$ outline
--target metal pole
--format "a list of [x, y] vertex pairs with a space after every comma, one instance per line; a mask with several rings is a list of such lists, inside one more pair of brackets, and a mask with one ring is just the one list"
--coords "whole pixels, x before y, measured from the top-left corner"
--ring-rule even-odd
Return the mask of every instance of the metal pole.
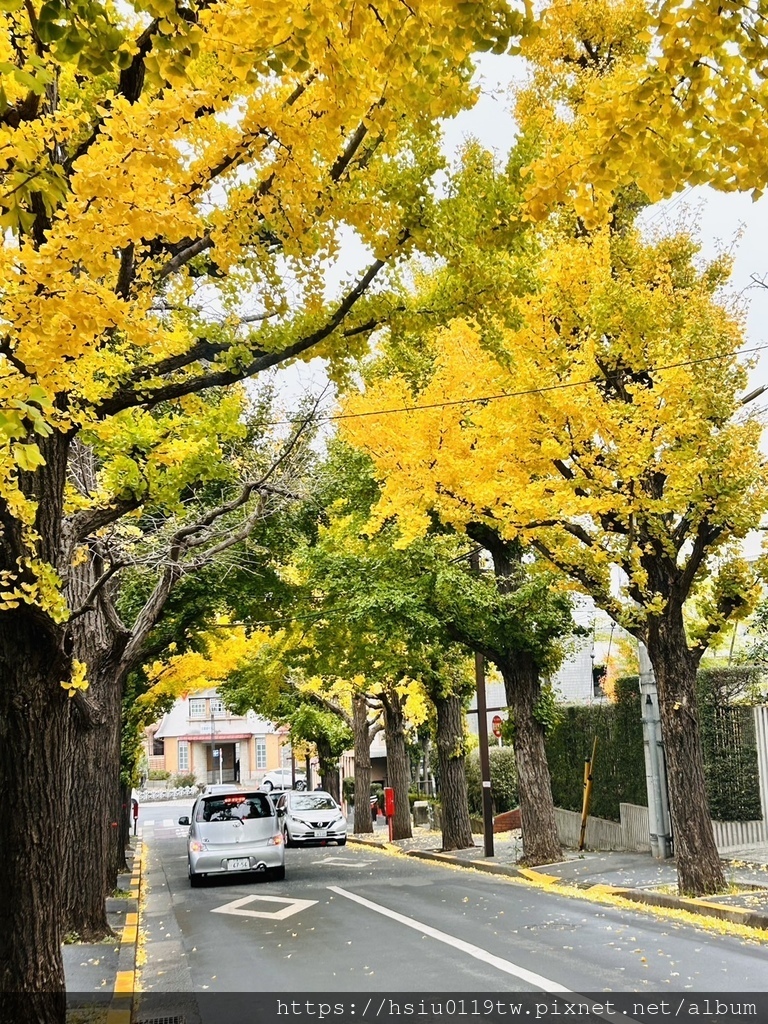
[[211, 761], [212, 765], [211, 772], [211, 782], [215, 782], [216, 755], [215, 752], [215, 733], [214, 712], [211, 708]]
[[[483, 812], [484, 852], [486, 857], [494, 857], [493, 817], [488, 737], [488, 731], [484, 658], [482, 654], [475, 652], [475, 666], [477, 701], [479, 746]], [[475, 551], [470, 557], [470, 563], [473, 570], [480, 573], [479, 554]]]
[[651, 849], [652, 855], [657, 859], [669, 859], [672, 855], [672, 842], [667, 792], [666, 771], [655, 677], [645, 644], [638, 641], [638, 653], [640, 676], [641, 710], [644, 741]]
[[475, 664], [478, 712], [478, 723], [481, 777], [483, 812], [484, 843], [485, 857], [494, 857], [493, 820], [489, 754], [485, 683], [484, 659], [482, 654], [475, 653]]

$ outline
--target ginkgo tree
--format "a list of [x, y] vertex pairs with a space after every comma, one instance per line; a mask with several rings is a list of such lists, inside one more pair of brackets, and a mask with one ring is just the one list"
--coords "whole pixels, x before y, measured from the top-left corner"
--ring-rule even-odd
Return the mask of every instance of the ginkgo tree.
[[[0, 880], [0, 992], [62, 992], [60, 904], [63, 824], [70, 787], [65, 766], [79, 729], [76, 716], [94, 716], [96, 704], [86, 688], [93, 667], [76, 653], [86, 631], [98, 629], [106, 614], [100, 586], [94, 612], [72, 615], [91, 601], [92, 583], [114, 568], [95, 566], [97, 533], [143, 505], [148, 464], [164, 465], [170, 479], [178, 462], [191, 466], [184, 437], [168, 445], [148, 427], [156, 414], [185, 419], [197, 392], [238, 381], [311, 350], [328, 356], [362, 343], [382, 314], [370, 287], [388, 263], [417, 243], [433, 170], [438, 166], [437, 121], [472, 102], [470, 53], [480, 48], [503, 48], [524, 22], [503, 0], [468, 5], [457, 0], [380, 0], [374, 5], [345, 0], [192, 1], [146, 0], [123, 4], [4, 1], [0, 7], [0, 482], [0, 667], [0, 765], [9, 800], [35, 808], [36, 824], [6, 821]], [[327, 299], [326, 274], [342, 247], [346, 224], [371, 254], [368, 266]], [[125, 429], [126, 451], [109, 468], [95, 452], [98, 439]], [[40, 1021], [61, 1021], [65, 1002], [60, 994], [27, 1005]], [[94, 470], [82, 489], [72, 484], [77, 449]], [[142, 435], [133, 447], [126, 441], [135, 429]]]
[[[480, 325], [460, 318], [428, 339], [432, 363], [415, 388], [412, 375], [391, 373], [345, 401], [344, 434], [373, 458], [384, 487], [375, 522], [396, 516], [406, 539], [423, 535], [434, 517], [469, 532], [476, 523], [530, 544], [576, 582], [629, 631], [647, 644], [658, 685], [681, 892], [701, 894], [722, 888], [723, 876], [708, 814], [695, 694], [696, 667], [709, 641], [731, 617], [747, 612], [757, 591], [753, 573], [740, 556], [737, 542], [759, 523], [768, 503], [759, 419], [740, 404], [747, 368], [739, 353], [743, 340], [739, 316], [718, 300], [717, 291], [727, 278], [727, 261], [695, 266], [696, 243], [684, 235], [646, 243], [629, 227], [621, 233], [572, 234], [554, 231], [531, 265], [530, 289], [509, 295], [507, 321]], [[683, 610], [705, 580], [709, 583], [708, 599], [697, 604], [699, 630], [686, 631]]]
[[[669, 196], [687, 185], [708, 184], [722, 191], [748, 191], [757, 199], [766, 187], [766, 82], [761, 70], [768, 58], [768, 34], [763, 6], [758, 0], [665, 0], [656, 4], [640, 0], [552, 0], [541, 8], [535, 29], [523, 42], [524, 53], [539, 66], [539, 83], [550, 78], [550, 102], [540, 103], [535, 115], [542, 125], [542, 149], [531, 163], [527, 194], [529, 210], [536, 218], [563, 201], [573, 205], [588, 227], [610, 218], [616, 190], [635, 184], [653, 201]], [[576, 110], [572, 104], [574, 89], [580, 95]], [[566, 91], [571, 93], [564, 105], [558, 102]], [[527, 105], [535, 94], [529, 92], [523, 102]]]

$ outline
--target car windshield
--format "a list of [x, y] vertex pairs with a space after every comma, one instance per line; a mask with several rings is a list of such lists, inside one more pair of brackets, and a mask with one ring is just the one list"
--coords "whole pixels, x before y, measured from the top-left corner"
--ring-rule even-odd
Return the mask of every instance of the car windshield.
[[205, 797], [199, 802], [194, 820], [207, 822], [226, 821], [271, 817], [273, 813], [273, 808], [271, 802], [263, 793], [237, 793], [228, 795]]
[[337, 808], [335, 802], [330, 796], [323, 794], [310, 794], [293, 795], [291, 802], [291, 807], [295, 810], [332, 810]]

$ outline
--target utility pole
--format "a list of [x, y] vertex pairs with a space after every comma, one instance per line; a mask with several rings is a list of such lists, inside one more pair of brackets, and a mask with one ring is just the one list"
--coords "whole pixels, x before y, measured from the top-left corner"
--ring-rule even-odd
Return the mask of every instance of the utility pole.
[[[476, 651], [475, 656], [475, 665], [480, 763], [483, 811], [484, 851], [486, 857], [494, 857], [493, 819], [489, 753], [484, 656]], [[474, 572], [480, 573], [479, 553], [475, 550], [470, 557], [470, 564]]]
[[655, 677], [645, 644], [638, 640], [639, 675], [648, 803], [650, 839], [652, 856], [657, 859], [669, 859], [672, 855], [672, 840], [667, 790], [666, 769], [659, 711], [657, 690]]

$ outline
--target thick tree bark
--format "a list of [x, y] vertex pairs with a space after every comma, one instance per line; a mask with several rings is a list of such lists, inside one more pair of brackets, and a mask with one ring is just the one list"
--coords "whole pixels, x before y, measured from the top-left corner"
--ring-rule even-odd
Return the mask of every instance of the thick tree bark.
[[385, 735], [387, 754], [387, 777], [389, 786], [393, 788], [395, 801], [395, 813], [393, 821], [393, 840], [412, 838], [412, 827], [409, 801], [410, 775], [410, 764], [405, 739], [405, 717], [400, 696], [392, 686], [379, 695], [384, 709]]
[[550, 776], [544, 741], [544, 727], [535, 717], [535, 708], [540, 695], [540, 684], [538, 667], [531, 656], [520, 651], [514, 658], [494, 658], [504, 680], [507, 702], [513, 711], [515, 724], [514, 748], [518, 782], [524, 862], [531, 865], [537, 865], [558, 862], [562, 856], [556, 823]]
[[436, 740], [441, 778], [442, 844], [444, 851], [465, 849], [474, 846], [469, 815], [465, 766], [464, 731], [464, 711], [462, 697], [452, 695], [435, 699], [437, 718]]
[[725, 890], [725, 879], [720, 858], [715, 843], [706, 791], [696, 695], [696, 674], [699, 657], [688, 648], [681, 608], [670, 599], [661, 618], [649, 619], [648, 651], [654, 670], [658, 690], [660, 717], [666, 757], [668, 788], [680, 893], [693, 897]]
[[[68, 839], [65, 856], [65, 889], [62, 909], [65, 929], [90, 942], [112, 935], [106, 916], [106, 897], [115, 889], [117, 880], [114, 850], [119, 841], [120, 826], [119, 803], [120, 741], [122, 717], [122, 679], [118, 667], [126, 639], [115, 635], [98, 600], [92, 609], [77, 618], [72, 640], [72, 656], [88, 666], [88, 701], [95, 710], [90, 716], [76, 715], [77, 729], [69, 763], [72, 795], [68, 823]], [[93, 558], [70, 573], [66, 592], [71, 608], [83, 608], [102, 568]]]
[[369, 800], [371, 776], [370, 744], [371, 740], [368, 718], [368, 706], [364, 696], [355, 696], [352, 702], [353, 710], [354, 762], [355, 794], [353, 831], [357, 833], [372, 833], [373, 827]]
[[341, 799], [338, 764], [338, 759], [333, 756], [330, 744], [323, 736], [315, 740], [318, 755], [320, 776], [322, 789], [330, 794], [339, 804]]
[[65, 770], [72, 725], [72, 705], [59, 682], [68, 676], [69, 660], [60, 652], [54, 630], [47, 630], [43, 617], [23, 607], [4, 613], [0, 637], [0, 783], [5, 811], [0, 815], [0, 1023], [15, 1024], [24, 1019], [46, 1024], [64, 1024], [65, 1010], [61, 907], [66, 818], [68, 811], [69, 786]]

